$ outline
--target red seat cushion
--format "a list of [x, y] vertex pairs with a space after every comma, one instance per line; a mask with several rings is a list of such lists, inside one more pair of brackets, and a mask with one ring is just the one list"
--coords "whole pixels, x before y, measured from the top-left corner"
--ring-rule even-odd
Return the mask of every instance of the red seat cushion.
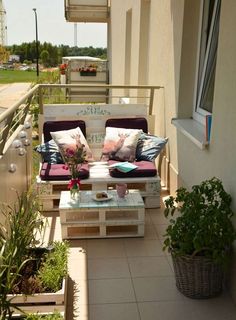
[[[46, 162], [42, 164], [42, 167], [40, 172], [40, 176], [42, 180], [47, 181], [65, 181], [70, 180], [71, 176], [70, 171], [66, 168], [65, 164], [50, 164]], [[89, 176], [89, 169], [88, 164], [83, 164], [80, 169], [79, 172], [79, 178], [82, 179], [87, 179]]]
[[[142, 177], [153, 177], [157, 175], [157, 171], [154, 163], [149, 161], [136, 161], [131, 163], [135, 164], [134, 165], [138, 166], [137, 168], [133, 170], [126, 173], [121, 172], [115, 168], [110, 168], [109, 171], [111, 177], [122, 178], [133, 177], [131, 178]], [[119, 161], [110, 160], [109, 159], [108, 164], [111, 165], [118, 162]]]

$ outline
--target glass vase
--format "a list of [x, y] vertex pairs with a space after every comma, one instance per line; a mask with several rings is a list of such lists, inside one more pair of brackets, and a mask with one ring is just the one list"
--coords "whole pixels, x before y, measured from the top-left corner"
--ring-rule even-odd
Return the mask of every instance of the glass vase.
[[76, 188], [71, 188], [70, 191], [70, 196], [72, 200], [74, 200], [79, 201], [80, 199], [80, 190], [77, 186]]

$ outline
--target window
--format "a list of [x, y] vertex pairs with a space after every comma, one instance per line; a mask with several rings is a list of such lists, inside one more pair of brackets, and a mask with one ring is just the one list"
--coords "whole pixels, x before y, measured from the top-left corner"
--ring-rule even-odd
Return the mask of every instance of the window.
[[212, 113], [213, 107], [214, 86], [215, 80], [215, 74], [217, 54], [218, 40], [219, 28], [220, 8], [220, 4], [221, 0], [202, 0], [201, 30], [200, 46], [198, 68], [196, 99], [194, 118], [202, 118], [206, 115]]

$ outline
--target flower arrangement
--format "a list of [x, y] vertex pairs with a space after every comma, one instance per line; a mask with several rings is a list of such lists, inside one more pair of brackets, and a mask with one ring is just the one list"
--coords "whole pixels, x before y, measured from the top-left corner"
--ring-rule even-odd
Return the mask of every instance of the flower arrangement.
[[94, 75], [95, 77], [97, 70], [97, 66], [93, 65], [89, 65], [88, 67], [83, 67], [79, 68], [80, 75], [83, 76], [90, 75]]
[[64, 64], [62, 64], [59, 66], [60, 74], [64, 75], [67, 69], [67, 65], [68, 66], [65, 62]]
[[79, 165], [80, 165], [85, 162], [86, 158], [86, 154], [85, 145], [80, 142], [80, 135], [76, 135], [75, 138], [76, 143], [75, 144], [67, 145], [62, 150], [63, 157], [65, 161], [66, 165], [64, 167], [65, 169], [69, 169], [71, 173], [71, 179], [68, 185], [68, 189], [70, 189], [72, 197], [78, 192], [80, 188], [79, 169]]

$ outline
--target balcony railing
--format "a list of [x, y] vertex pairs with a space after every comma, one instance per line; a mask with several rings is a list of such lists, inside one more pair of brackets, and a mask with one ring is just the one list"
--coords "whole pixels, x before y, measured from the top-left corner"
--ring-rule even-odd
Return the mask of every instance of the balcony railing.
[[14, 132], [19, 126], [23, 126], [24, 123], [27, 116], [32, 99], [32, 98], [35, 94], [37, 87], [34, 87], [17, 102], [11, 107], [5, 111], [1, 114], [0, 115], [0, 156], [4, 153], [4, 149], [6, 145], [8, 140]]
[[[78, 89], [77, 96], [79, 101], [84, 98], [90, 97], [92, 103], [93, 98], [91, 92], [99, 92], [100, 89], [106, 90], [106, 99], [108, 104], [130, 103], [134, 104], [141, 103], [145, 103], [148, 107], [149, 116], [153, 114], [153, 110], [155, 91], [164, 87], [158, 86], [147, 86], [143, 85], [139, 86], [135, 85], [126, 86], [122, 85], [109, 85], [103, 84], [97, 85], [57, 84], [40, 84], [35, 86], [28, 92], [15, 104], [0, 115], [0, 157], [4, 154], [4, 150], [10, 137], [19, 126], [23, 126], [29, 110], [32, 101], [39, 104], [39, 113], [43, 114], [43, 105], [51, 103], [64, 104], [70, 103], [69, 89]], [[72, 102], [76, 104], [76, 100]], [[134, 109], [134, 116], [135, 114], [135, 107]]]

